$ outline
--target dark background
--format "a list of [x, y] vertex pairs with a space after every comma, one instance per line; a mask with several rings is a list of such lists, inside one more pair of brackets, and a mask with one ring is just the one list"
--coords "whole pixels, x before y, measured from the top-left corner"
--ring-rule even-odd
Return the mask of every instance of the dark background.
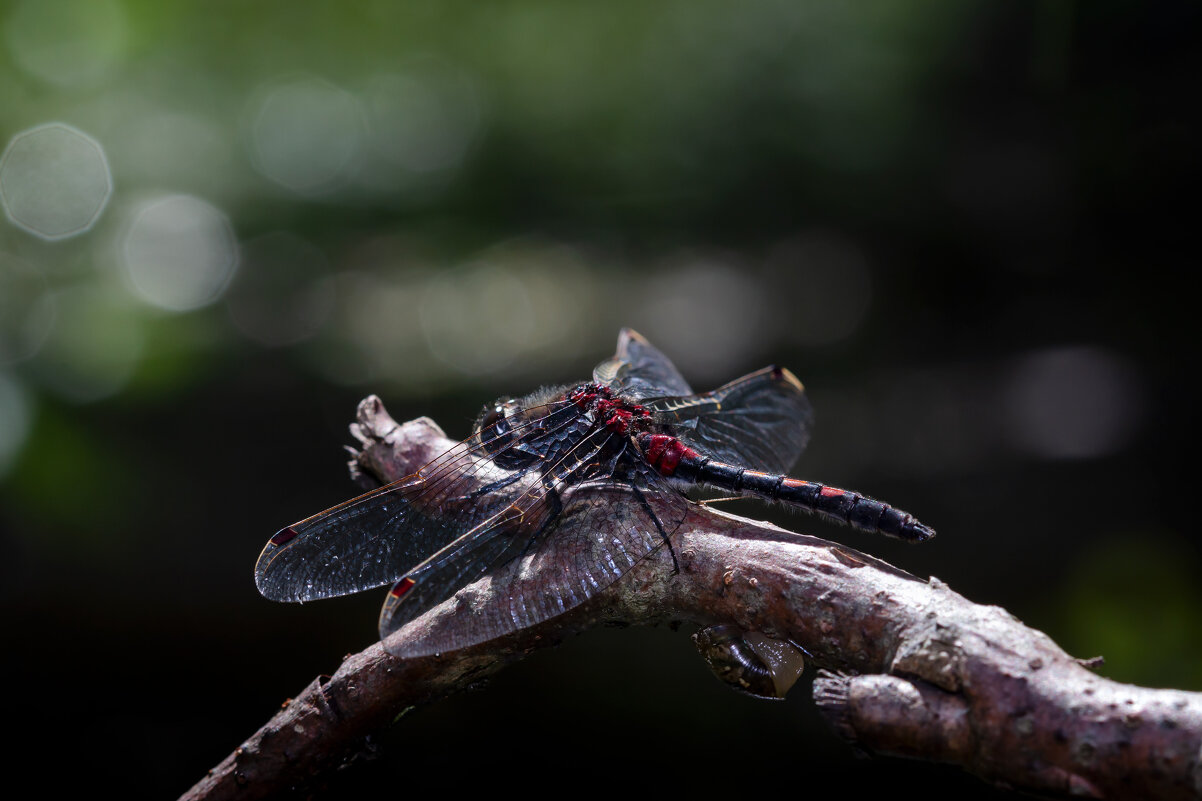
[[[629, 324], [660, 345], [699, 389], [774, 362], [805, 380], [817, 412], [813, 442], [793, 474], [859, 490], [898, 505], [939, 529], [935, 542], [911, 548], [748, 504], [736, 510], [863, 548], [921, 576], [935, 575], [974, 601], [1004, 606], [1079, 657], [1105, 655], [1107, 677], [1202, 691], [1202, 594], [1195, 486], [1198, 392], [1197, 243], [1199, 5], [1186, 2], [663, 3], [96, 3], [0, 2], [0, 131], [7, 142], [38, 125], [60, 121], [92, 137], [106, 152], [113, 194], [88, 231], [48, 242], [17, 222], [0, 222], [0, 589], [8, 638], [2, 663], [15, 766], [50, 787], [162, 799], [182, 793], [319, 673], [372, 642], [382, 591], [292, 608], [260, 599], [251, 578], [256, 554], [275, 529], [351, 495], [342, 449], [358, 398], [377, 392], [398, 420], [429, 414], [456, 438], [493, 396], [583, 378]], [[754, 794], [782, 785], [800, 793], [922, 788], [934, 797], [990, 796], [987, 786], [952, 769], [888, 760], [859, 761], [816, 716], [805, 680], [784, 704], [753, 702], [723, 689], [694, 655], [684, 630], [596, 630], [507, 670], [485, 688], [413, 714], [382, 739], [380, 759], [339, 777], [333, 793], [610, 789]], [[37, 174], [0, 171], [9, 219]]]

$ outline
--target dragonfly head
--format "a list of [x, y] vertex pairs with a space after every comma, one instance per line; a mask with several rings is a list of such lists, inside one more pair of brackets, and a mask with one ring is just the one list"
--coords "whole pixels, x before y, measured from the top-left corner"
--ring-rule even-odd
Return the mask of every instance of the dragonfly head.
[[486, 404], [477, 418], [473, 430], [474, 434], [490, 453], [505, 448], [512, 438], [512, 425], [509, 418], [518, 410], [516, 399], [503, 395], [491, 404]]
[[548, 415], [547, 405], [531, 404], [528, 398], [517, 399], [504, 396], [484, 407], [477, 419], [473, 434], [487, 455], [499, 466], [505, 469], [517, 469], [538, 460], [540, 452], [533, 443], [537, 440]]
[[540, 460], [546, 456], [546, 446], [541, 443], [543, 437], [562, 428], [580, 414], [573, 402], [565, 397], [565, 390], [561, 387], [545, 387], [523, 398], [504, 396], [485, 406], [477, 418], [472, 436], [482, 447], [484, 452], [504, 469], [516, 469]]

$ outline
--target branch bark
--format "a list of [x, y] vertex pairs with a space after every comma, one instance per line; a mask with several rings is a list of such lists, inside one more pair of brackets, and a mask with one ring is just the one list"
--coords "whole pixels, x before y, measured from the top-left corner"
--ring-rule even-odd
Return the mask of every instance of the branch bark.
[[[1001, 608], [973, 604], [935, 578], [925, 581], [851, 548], [694, 505], [675, 537], [680, 569], [676, 574], [667, 555], [654, 554], [589, 602], [537, 626], [454, 653], [404, 660], [389, 655], [379, 642], [346, 659], [333, 675], [316, 679], [187, 793], [182, 799], [264, 798], [301, 785], [355, 758], [371, 734], [387, 727], [408, 709], [436, 701], [481, 680], [536, 649], [603, 622], [646, 624], [679, 621], [701, 626], [726, 624], [800, 644], [823, 670], [814, 683], [814, 699], [838, 733], [864, 751], [953, 763], [993, 783], [1044, 795], [1126, 799], [1202, 799], [1202, 693], [1147, 689], [1103, 679]], [[385, 482], [411, 473], [452, 444], [427, 417], [398, 426], [373, 395], [362, 402], [352, 431], [363, 444], [351, 469]], [[465, 588], [459, 595], [481, 604], [521, 577], [502, 574]], [[393, 636], [411, 636], [417, 627], [448, 625], [455, 600], [430, 612]]]

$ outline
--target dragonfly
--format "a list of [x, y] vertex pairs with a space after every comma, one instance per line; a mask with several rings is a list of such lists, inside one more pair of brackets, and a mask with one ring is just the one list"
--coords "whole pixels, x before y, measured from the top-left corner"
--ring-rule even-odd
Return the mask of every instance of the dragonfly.
[[[685, 492], [703, 486], [729, 497], [753, 497], [786, 505], [853, 528], [917, 543], [934, 537], [934, 530], [897, 508], [855, 492], [785, 475], [808, 444], [813, 412], [802, 384], [787, 368], [766, 367], [708, 392], [694, 393], [672, 362], [638, 332], [622, 329], [615, 355], [595, 366], [591, 381], [539, 390], [523, 398], [502, 397], [482, 410], [470, 435], [411, 474], [279, 530], [266, 544], [254, 568], [257, 588], [268, 600], [304, 602], [391, 585], [379, 617], [379, 633], [390, 653], [408, 658], [450, 652], [496, 638], [562, 614], [592, 598], [662, 546], [677, 565], [673, 539], [692, 503]], [[480, 579], [499, 576], [517, 560], [516, 575], [546, 577], [537, 581], [515, 581], [483, 607], [460, 603], [450, 625], [389, 637]]]

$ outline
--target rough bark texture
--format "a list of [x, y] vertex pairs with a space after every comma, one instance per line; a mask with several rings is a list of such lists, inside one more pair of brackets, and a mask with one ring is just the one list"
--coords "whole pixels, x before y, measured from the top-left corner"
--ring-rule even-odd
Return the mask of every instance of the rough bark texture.
[[[319, 677], [186, 794], [185, 799], [263, 798], [301, 784], [352, 759], [366, 747], [367, 737], [391, 724], [406, 709], [435, 701], [484, 678], [534, 650], [604, 621], [642, 624], [679, 620], [701, 626], [729, 624], [800, 644], [825, 671], [814, 683], [815, 699], [838, 733], [866, 751], [953, 763], [989, 781], [1043, 795], [1135, 799], [1202, 799], [1202, 694], [1134, 687], [1099, 678], [1040, 632], [1028, 628], [1003, 609], [973, 604], [936, 579], [925, 581], [844, 546], [695, 505], [674, 538], [681, 571], [660, 550], [591, 601], [543, 624], [454, 653], [401, 661], [377, 643], [346, 659], [332, 677]], [[362, 403], [353, 433], [364, 443], [354, 468], [384, 481], [408, 475], [451, 444], [428, 418], [397, 425], [372, 396]], [[448, 625], [456, 607], [449, 601], [393, 636], [411, 636], [415, 627]], [[475, 594], [504, 591], [506, 575], [464, 589]]]

